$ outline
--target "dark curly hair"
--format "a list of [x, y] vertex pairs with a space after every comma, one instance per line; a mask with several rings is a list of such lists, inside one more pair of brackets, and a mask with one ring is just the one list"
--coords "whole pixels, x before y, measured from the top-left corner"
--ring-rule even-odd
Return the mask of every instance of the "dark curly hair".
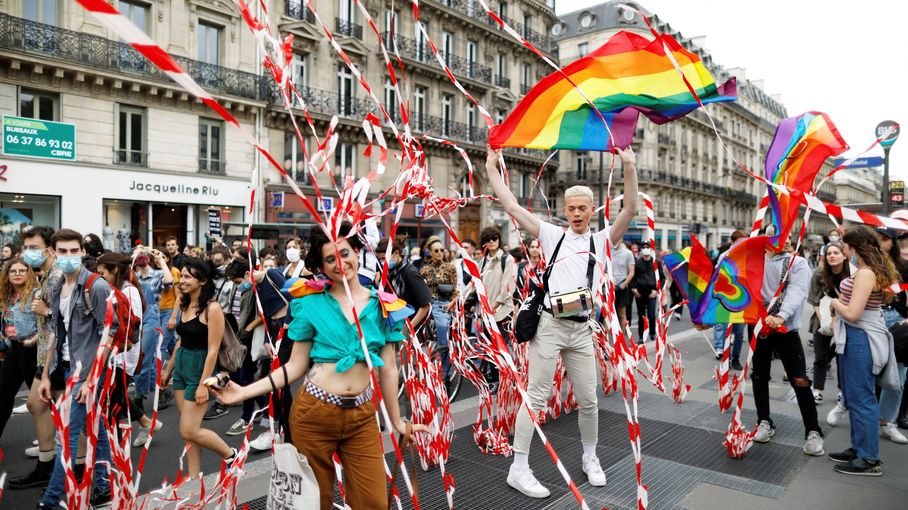
[[[333, 242], [325, 233], [320, 226], [314, 226], [311, 230], [309, 236], [309, 248], [305, 258], [305, 266], [314, 273], [321, 273], [321, 269], [323, 265], [322, 249], [325, 244]], [[362, 242], [357, 235], [349, 235], [353, 229], [351, 222], [345, 221], [340, 226], [338, 239], [346, 238], [352, 248], [357, 251], [362, 250], [363, 246]]]
[[[187, 270], [193, 277], [202, 282], [201, 291], [198, 297], [198, 306], [199, 314], [204, 309], [203, 305], [207, 305], [210, 301], [214, 299], [216, 292], [214, 281], [214, 276], [216, 273], [216, 268], [213, 263], [192, 257], [185, 258], [183, 268]], [[187, 300], [181, 300], [180, 306], [181, 310], [185, 312], [191, 303]]]

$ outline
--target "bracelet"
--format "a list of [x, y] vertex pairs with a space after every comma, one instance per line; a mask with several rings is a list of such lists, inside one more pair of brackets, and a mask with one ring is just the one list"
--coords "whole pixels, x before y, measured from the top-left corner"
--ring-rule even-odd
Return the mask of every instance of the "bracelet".
[[285, 386], [288, 387], [290, 386], [288, 372], [287, 374], [286, 364], [282, 365], [281, 364], [281, 368], [285, 377]]
[[267, 377], [273, 389], [273, 392], [277, 392], [279, 390], [278, 389], [273, 379], [271, 374], [269, 373]]

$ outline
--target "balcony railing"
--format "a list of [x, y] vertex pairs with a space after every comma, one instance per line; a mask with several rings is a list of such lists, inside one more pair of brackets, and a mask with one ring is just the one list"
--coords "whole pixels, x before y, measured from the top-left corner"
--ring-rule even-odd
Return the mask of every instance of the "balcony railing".
[[125, 165], [147, 167], [148, 165], [148, 155], [146, 152], [124, 149], [113, 149], [114, 154], [113, 163], [119, 165]]
[[306, 7], [304, 0], [286, 0], [286, 16], [311, 23], [315, 24], [315, 17], [311, 10]]
[[336, 18], [335, 33], [341, 36], [351, 37], [359, 39], [363, 39], [363, 27], [349, 20], [338, 18]]
[[[382, 39], [389, 52], [394, 53], [394, 41], [400, 56], [421, 63], [427, 64], [436, 60], [427, 43], [395, 33], [392, 41], [391, 32], [383, 32]], [[445, 62], [454, 74], [462, 76], [489, 84], [492, 84], [492, 72], [490, 67], [478, 63], [453, 54], [446, 55], [442, 54]]]
[[[92, 35], [64, 29], [0, 13], [0, 48], [22, 52], [64, 62], [166, 82], [171, 82], [170, 78], [160, 71], [142, 55], [127, 44]], [[176, 63], [203, 87], [212, 92], [259, 100], [267, 97], [261, 86], [262, 80], [257, 75], [177, 56], [172, 56]]]
[[495, 85], [504, 88], [510, 88], [510, 79], [506, 77], [502, 76], [497, 76], [495, 80]]
[[199, 163], [199, 172], [214, 175], [225, 175], [226, 171], [226, 161], [211, 159], [200, 158], [198, 161]]

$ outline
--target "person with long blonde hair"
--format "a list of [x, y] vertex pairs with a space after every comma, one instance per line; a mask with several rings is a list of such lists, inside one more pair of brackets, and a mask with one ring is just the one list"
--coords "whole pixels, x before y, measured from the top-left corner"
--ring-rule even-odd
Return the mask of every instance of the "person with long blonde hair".
[[832, 300], [831, 309], [840, 323], [835, 328], [836, 351], [841, 357], [841, 384], [851, 423], [851, 447], [842, 452], [829, 454], [829, 458], [836, 462], [835, 471], [844, 474], [868, 476], [882, 476], [882, 471], [879, 456], [879, 405], [874, 392], [878, 375], [883, 387], [896, 386], [898, 382], [893, 340], [885, 324], [881, 308], [884, 301], [891, 298], [890, 284], [899, 281], [899, 275], [891, 259], [883, 253], [877, 236], [868, 227], [858, 226], [848, 231], [843, 238], [845, 256], [855, 258], [857, 269], [854, 275], [844, 279], [839, 286], [840, 297]]
[[0, 438], [11, 415], [16, 394], [24, 381], [31, 388], [37, 364], [37, 319], [31, 308], [31, 302], [35, 290], [39, 288], [38, 280], [31, 267], [20, 257], [14, 257], [7, 262], [0, 273], [0, 313], [2, 313], [2, 329], [0, 329], [0, 338], [10, 345], [0, 371]]

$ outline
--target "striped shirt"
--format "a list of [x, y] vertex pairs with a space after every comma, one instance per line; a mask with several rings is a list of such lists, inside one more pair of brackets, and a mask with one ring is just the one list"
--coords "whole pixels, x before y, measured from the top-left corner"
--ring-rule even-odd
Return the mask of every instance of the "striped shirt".
[[[839, 286], [841, 301], [844, 304], [849, 304], [854, 284], [854, 277], [852, 276], [842, 280]], [[879, 291], [875, 291], [871, 293], [865, 306], [865, 310], [880, 310], [883, 298], [883, 293]]]

